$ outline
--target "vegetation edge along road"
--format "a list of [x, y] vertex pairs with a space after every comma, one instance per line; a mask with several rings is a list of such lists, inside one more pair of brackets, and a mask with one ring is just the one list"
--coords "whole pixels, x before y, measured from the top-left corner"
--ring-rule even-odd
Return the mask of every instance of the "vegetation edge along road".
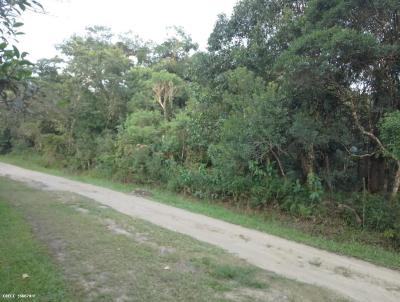
[[[147, 191], [151, 192], [153, 200], [204, 215], [249, 228], [322, 249], [339, 254], [353, 257], [379, 265], [398, 270], [400, 269], [400, 255], [396, 251], [386, 250], [379, 246], [369, 245], [355, 241], [341, 242], [306, 233], [300, 230], [286, 226], [274, 219], [266, 219], [262, 215], [239, 213], [233, 209], [227, 208], [219, 204], [193, 200], [181, 195], [167, 191], [167, 190], [154, 187], [146, 187]], [[25, 155], [15, 155], [0, 156], [0, 161], [29, 169], [43, 172], [108, 188], [122, 192], [130, 192], [135, 189], [138, 185], [111, 181], [110, 179], [89, 175], [72, 173], [66, 170], [43, 167], [39, 158], [31, 155], [28, 159]]]

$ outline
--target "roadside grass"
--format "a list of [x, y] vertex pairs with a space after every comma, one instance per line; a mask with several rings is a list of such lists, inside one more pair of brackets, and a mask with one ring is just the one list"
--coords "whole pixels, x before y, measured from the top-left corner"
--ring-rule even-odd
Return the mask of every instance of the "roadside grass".
[[[64, 282], [62, 274], [54, 263], [46, 247], [34, 237], [29, 226], [20, 214], [1, 199], [0, 200], [0, 300], [11, 301], [17, 300], [38, 301], [73, 301], [72, 297]], [[27, 295], [25, 299], [18, 295]], [[15, 295], [13, 299], [11, 295]]]
[[228, 265], [220, 265], [212, 263], [208, 262], [203, 262], [209, 269], [210, 274], [218, 279], [233, 280], [245, 286], [252, 288], [257, 288], [262, 289], [268, 287], [265, 283], [258, 281], [254, 276], [256, 272], [253, 268], [241, 268], [235, 267]]
[[229, 222], [235, 224], [254, 229], [267, 233], [343, 255], [354, 257], [379, 265], [395, 269], [400, 269], [400, 253], [389, 248], [385, 248], [378, 244], [362, 242], [365, 238], [372, 237], [375, 235], [354, 228], [344, 227], [342, 232], [336, 236], [327, 238], [326, 236], [306, 231], [295, 224], [287, 221], [282, 221], [275, 213], [245, 212], [240, 209], [230, 208], [223, 204], [214, 201], [200, 200], [175, 193], [157, 187], [143, 186], [139, 186], [135, 184], [126, 184], [110, 180], [109, 178], [103, 177], [90, 172], [82, 173], [78, 174], [70, 171], [52, 168], [53, 167], [44, 167], [43, 159], [38, 155], [11, 154], [4, 156], [0, 156], [0, 161], [30, 169], [109, 188], [115, 190], [123, 192], [130, 192], [139, 187], [143, 188], [152, 193], [152, 200]]
[[[244, 261], [218, 248], [195, 240], [187, 236], [163, 229], [147, 222], [125, 215], [91, 200], [72, 193], [43, 191], [5, 178], [0, 178], [0, 198], [12, 206], [31, 224], [35, 236], [48, 246], [52, 255], [63, 273], [66, 281], [73, 291], [75, 299], [62, 301], [172, 301], [208, 301], [260, 302], [265, 301], [311, 301], [345, 301], [344, 299], [325, 289], [285, 279], [248, 264]], [[31, 275], [33, 280], [34, 272], [24, 268]], [[38, 291], [32, 286], [32, 292]], [[30, 253], [30, 246], [25, 249]], [[33, 255], [32, 261], [37, 261]], [[47, 264], [43, 263], [45, 269]]]

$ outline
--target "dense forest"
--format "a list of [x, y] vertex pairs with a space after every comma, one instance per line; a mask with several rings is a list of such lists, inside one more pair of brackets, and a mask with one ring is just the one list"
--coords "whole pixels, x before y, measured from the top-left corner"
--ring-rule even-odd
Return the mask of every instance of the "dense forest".
[[[322, 223], [333, 220], [358, 228], [380, 233], [391, 245], [398, 248], [400, 244], [400, 53], [400, 2], [396, 0], [240, 0], [230, 16], [220, 15], [209, 38], [207, 51], [199, 51], [198, 46], [181, 27], [174, 28], [174, 34], [158, 44], [130, 34], [116, 35], [108, 28], [97, 26], [89, 28], [84, 36], [73, 36], [58, 46], [59, 56], [40, 60], [34, 65], [26, 61], [26, 56], [5, 39], [0, 45], [0, 153], [25, 152], [40, 154], [49, 165], [80, 171], [87, 170], [121, 181], [155, 185], [200, 198], [225, 202], [260, 211], [276, 210], [289, 215]], [[16, 34], [20, 23], [8, 24], [9, 36]], [[15, 11], [0, 8], [2, 18], [10, 17]], [[38, 4], [22, 0], [22, 6]]]

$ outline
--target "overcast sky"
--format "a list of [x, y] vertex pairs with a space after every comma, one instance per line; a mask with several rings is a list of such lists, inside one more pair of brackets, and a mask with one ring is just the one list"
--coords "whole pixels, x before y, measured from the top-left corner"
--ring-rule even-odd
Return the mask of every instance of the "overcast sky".
[[182, 26], [202, 48], [205, 49], [208, 37], [212, 30], [218, 14], [223, 13], [230, 15], [237, 0], [102, 0], [38, 0], [44, 7], [47, 14], [38, 14], [30, 12], [25, 12], [22, 19], [25, 24], [23, 28], [25, 35], [19, 38], [19, 48], [30, 53], [29, 59], [34, 61], [40, 58], [53, 56], [57, 53], [54, 47], [75, 33], [83, 33], [86, 26], [101, 25], [108, 26], [116, 33], [131, 31], [146, 40], [150, 39], [160, 43], [166, 35], [166, 28], [173, 25]]

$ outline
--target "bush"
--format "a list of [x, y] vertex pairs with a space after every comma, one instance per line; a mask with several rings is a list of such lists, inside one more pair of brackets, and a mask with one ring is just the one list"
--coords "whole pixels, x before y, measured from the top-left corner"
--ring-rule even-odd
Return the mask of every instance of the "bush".
[[400, 217], [400, 205], [398, 201], [391, 201], [379, 194], [367, 194], [355, 193], [350, 196], [350, 198], [345, 199], [344, 204], [349, 207], [341, 212], [341, 216], [348, 225], [376, 232], [383, 234], [385, 238], [389, 240], [396, 246], [400, 246], [400, 223], [398, 217]]
[[61, 166], [66, 164], [68, 156], [67, 151], [68, 149], [66, 141], [67, 141], [65, 135], [47, 134], [42, 136], [41, 141], [41, 146], [40, 150], [44, 156], [45, 160], [48, 165], [52, 165], [56, 164]]
[[11, 140], [12, 140], [11, 132], [9, 128], [0, 129], [0, 154], [4, 154], [10, 152], [12, 148]]

